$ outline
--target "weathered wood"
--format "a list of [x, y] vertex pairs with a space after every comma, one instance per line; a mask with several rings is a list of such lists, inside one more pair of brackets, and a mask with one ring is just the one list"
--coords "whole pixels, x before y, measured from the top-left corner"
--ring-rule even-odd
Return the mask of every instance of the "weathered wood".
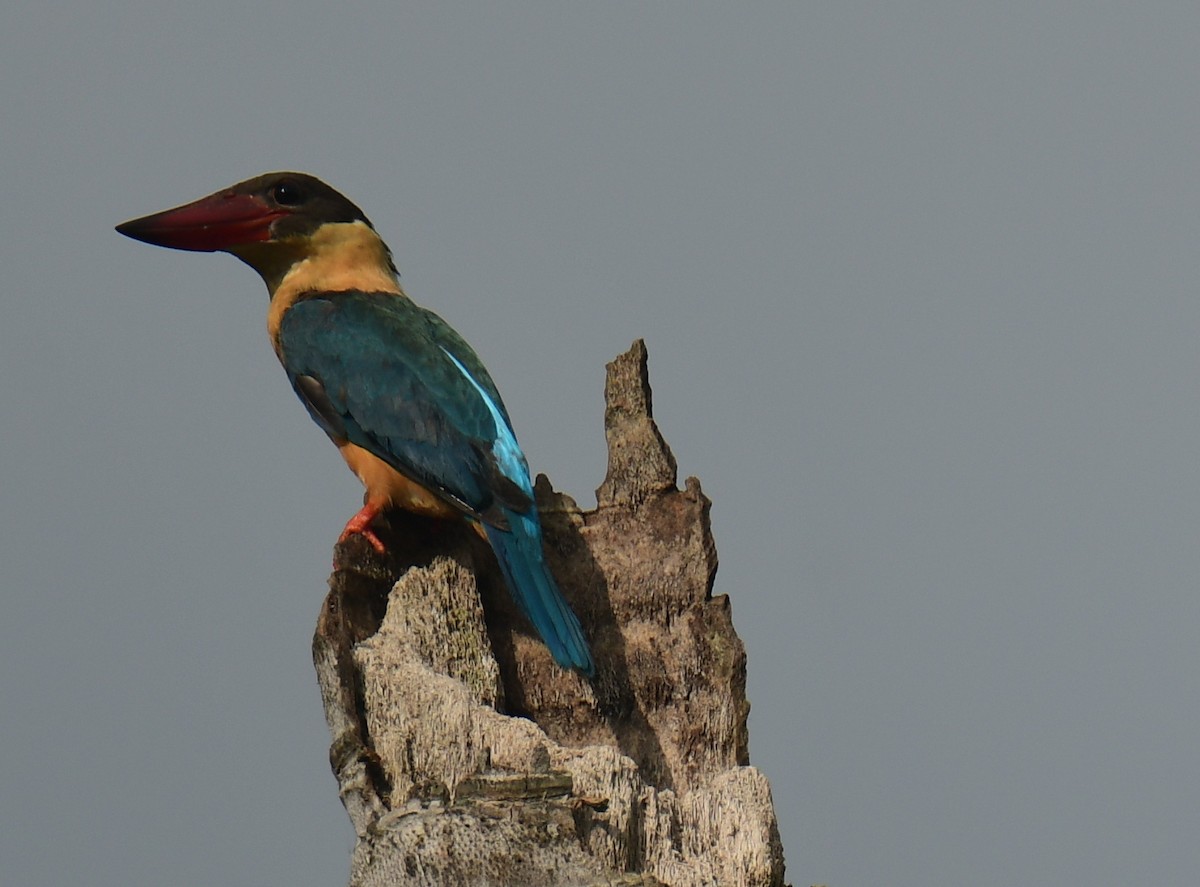
[[728, 597], [711, 595], [717, 560], [709, 523], [709, 503], [695, 478], [676, 488], [676, 462], [653, 421], [644, 345], [640, 342], [608, 366], [605, 423], [610, 462], [593, 511], [584, 511], [539, 476], [536, 486], [551, 567], [591, 640], [598, 671], [593, 683], [558, 667], [509, 599], [489, 549], [467, 527], [396, 514], [381, 534], [390, 552], [382, 557], [357, 537], [336, 549], [336, 568], [314, 638], [314, 658], [332, 736], [331, 763], [357, 836], [349, 885], [508, 885], [745, 885], [782, 886], [783, 857], [767, 780], [748, 761], [745, 651], [732, 626]]

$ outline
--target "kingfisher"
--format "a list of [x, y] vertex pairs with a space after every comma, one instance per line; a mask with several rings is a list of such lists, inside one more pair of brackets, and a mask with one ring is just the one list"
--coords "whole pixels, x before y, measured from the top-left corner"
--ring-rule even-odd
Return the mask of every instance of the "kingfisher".
[[316, 177], [298, 172], [274, 172], [251, 178], [190, 203], [117, 225], [118, 233], [146, 243], [182, 250], [231, 253], [259, 273], [271, 296], [266, 320], [270, 340], [296, 394], [365, 487], [364, 505], [346, 524], [339, 543], [358, 533], [382, 554], [386, 548], [371, 526], [386, 510], [398, 508], [437, 518], [466, 519], [491, 546], [513, 599], [535, 628], [560, 666], [594, 676], [594, 661], [578, 620], [562, 595], [544, 559], [541, 528], [528, 466], [495, 383], [470, 345], [438, 315], [414, 303], [402, 290], [391, 252], [358, 205]]

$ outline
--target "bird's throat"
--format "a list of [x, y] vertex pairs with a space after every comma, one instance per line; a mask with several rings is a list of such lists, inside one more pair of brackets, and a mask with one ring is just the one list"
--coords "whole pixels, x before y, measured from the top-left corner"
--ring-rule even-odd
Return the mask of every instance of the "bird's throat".
[[403, 294], [388, 248], [370, 226], [360, 222], [325, 224], [310, 236], [237, 248], [234, 254], [258, 271], [267, 285], [271, 300], [268, 316], [268, 328], [272, 341], [276, 341], [281, 318], [299, 298], [307, 293], [355, 291]]

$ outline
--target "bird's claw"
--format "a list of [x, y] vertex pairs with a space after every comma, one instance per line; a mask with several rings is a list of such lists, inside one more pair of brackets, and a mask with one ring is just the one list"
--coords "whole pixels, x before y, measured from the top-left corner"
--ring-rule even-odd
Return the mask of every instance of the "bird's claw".
[[361, 535], [380, 554], [386, 554], [386, 547], [370, 526], [380, 513], [380, 509], [371, 505], [363, 505], [365, 506], [348, 521], [338, 540], [338, 544], [342, 544], [348, 541], [352, 535]]
[[344, 530], [338, 540], [338, 544], [342, 544], [348, 541], [353, 535], [359, 535], [366, 539], [377, 552], [382, 555], [388, 553], [384, 544], [372, 530], [365, 528], [360, 530]]

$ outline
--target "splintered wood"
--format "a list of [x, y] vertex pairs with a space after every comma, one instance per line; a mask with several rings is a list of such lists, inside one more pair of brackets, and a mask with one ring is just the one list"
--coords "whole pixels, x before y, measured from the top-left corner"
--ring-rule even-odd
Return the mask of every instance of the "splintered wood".
[[717, 559], [709, 524], [709, 502], [694, 477], [677, 489], [675, 460], [653, 421], [644, 344], [640, 341], [607, 367], [605, 425], [610, 464], [593, 510], [585, 511], [539, 476], [536, 489], [551, 567], [591, 642], [598, 670], [593, 682], [559, 668], [510, 600], [490, 551], [465, 524], [393, 515], [379, 533], [389, 550], [383, 557], [358, 537], [337, 548], [335, 569], [314, 639], [314, 658], [333, 740], [329, 756], [358, 839], [351, 862], [350, 887], [393, 885], [564, 887], [568, 885], [634, 885], [783, 887], [784, 865], [769, 785], [748, 760], [745, 650], [732, 625], [729, 599], [711, 594]]

